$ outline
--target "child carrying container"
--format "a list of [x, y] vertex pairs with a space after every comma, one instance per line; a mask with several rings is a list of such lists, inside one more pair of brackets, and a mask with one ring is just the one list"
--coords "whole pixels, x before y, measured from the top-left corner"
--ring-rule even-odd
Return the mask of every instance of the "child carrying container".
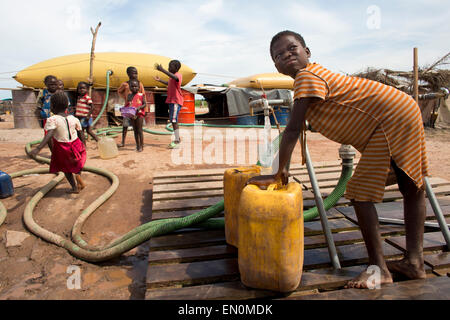
[[91, 98], [88, 94], [89, 83], [85, 82], [79, 82], [77, 86], [77, 101], [75, 113], [75, 116], [79, 119], [84, 132], [85, 130], [95, 141], [99, 141], [97, 137], [92, 130], [92, 125], [93, 121], [92, 116], [92, 102]]
[[68, 193], [79, 193], [86, 186], [81, 177], [81, 172], [86, 161], [86, 151], [84, 143], [84, 138], [80, 121], [72, 115], [67, 115], [66, 110], [68, 106], [68, 99], [64, 92], [57, 92], [51, 96], [51, 110], [54, 115], [48, 118], [45, 127], [47, 134], [39, 145], [30, 152], [31, 156], [35, 157], [48, 142], [51, 138], [53, 142], [53, 147], [50, 164], [49, 173], [63, 172], [72, 187]]
[[[138, 72], [136, 68], [130, 65], [126, 70], [127, 74], [129, 78], [129, 81], [126, 81], [121, 84], [117, 91], [118, 95], [124, 100], [125, 104], [130, 93], [131, 93], [129, 83], [132, 80], [138, 80]], [[117, 146], [122, 148], [125, 144], [127, 132], [130, 125], [130, 119], [124, 116], [122, 127], [123, 125], [122, 134], [122, 142]], [[138, 92], [144, 94], [145, 99], [145, 89], [141, 81]], [[144, 109], [145, 113], [149, 112], [147, 105]]]
[[[330, 71], [318, 64], [309, 62], [311, 52], [300, 34], [290, 31], [283, 31], [274, 36], [270, 45], [270, 54], [278, 71], [295, 79], [294, 86], [294, 104], [290, 119], [284, 132], [279, 151], [279, 171], [274, 175], [251, 178], [249, 183], [264, 186], [280, 180], [287, 180], [286, 165], [291, 156], [297, 141], [300, 136], [302, 151], [302, 163], [305, 164], [305, 119], [317, 131], [335, 142], [352, 145], [362, 154], [352, 178], [348, 182], [345, 197], [352, 201], [369, 256], [369, 265], [377, 265], [380, 271], [379, 284], [389, 283], [393, 282], [391, 272], [402, 274], [411, 279], [421, 279], [426, 277], [423, 256], [423, 239], [425, 215], [424, 176], [428, 176], [428, 164], [426, 155], [424, 130], [419, 106], [409, 95], [394, 88], [371, 80], [347, 76]], [[407, 253], [402, 261], [385, 263], [377, 213], [374, 203], [382, 202], [391, 167], [395, 173], [398, 185], [404, 199], [404, 209]], [[371, 273], [368, 269], [347, 283], [347, 287], [358, 288], [367, 288]]]
[[[129, 81], [129, 86], [131, 93], [127, 96], [127, 101], [124, 108], [122, 108], [123, 112], [130, 111], [132, 110], [129, 115], [123, 113], [124, 117], [129, 117], [133, 128], [136, 144], [136, 152], [143, 152], [143, 123], [145, 115], [145, 109], [146, 105], [145, 96], [143, 93], [139, 92], [140, 84], [138, 80], [134, 79]], [[133, 108], [131, 110], [128, 108]]]

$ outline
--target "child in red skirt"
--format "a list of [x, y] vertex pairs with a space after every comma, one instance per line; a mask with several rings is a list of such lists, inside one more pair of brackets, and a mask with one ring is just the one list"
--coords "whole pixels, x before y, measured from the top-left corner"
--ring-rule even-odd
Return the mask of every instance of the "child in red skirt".
[[84, 142], [84, 138], [80, 121], [72, 115], [67, 115], [65, 112], [68, 106], [68, 98], [64, 92], [57, 92], [52, 95], [50, 102], [51, 104], [51, 110], [54, 115], [47, 119], [45, 126], [45, 130], [47, 130], [47, 134], [37, 148], [31, 151], [31, 156], [35, 157], [46, 144], [52, 139], [53, 145], [49, 173], [63, 172], [64, 173], [72, 188], [68, 193], [78, 193], [86, 186], [81, 177], [81, 172], [86, 160], [86, 151]]

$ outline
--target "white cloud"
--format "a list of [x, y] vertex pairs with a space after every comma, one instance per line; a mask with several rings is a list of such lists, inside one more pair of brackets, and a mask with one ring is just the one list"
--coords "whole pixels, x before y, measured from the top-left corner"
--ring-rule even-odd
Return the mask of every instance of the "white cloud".
[[223, 1], [221, 0], [214, 0], [212, 1], [207, 1], [203, 4], [200, 6], [198, 10], [200, 14], [209, 15], [213, 15], [217, 14], [222, 7], [223, 5]]

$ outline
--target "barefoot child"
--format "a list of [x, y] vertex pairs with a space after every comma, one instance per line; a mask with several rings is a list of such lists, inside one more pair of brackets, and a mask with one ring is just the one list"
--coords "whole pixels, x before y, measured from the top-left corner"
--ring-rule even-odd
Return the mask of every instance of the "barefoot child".
[[178, 148], [181, 141], [179, 134], [179, 128], [177, 123], [178, 119], [178, 115], [181, 108], [183, 104], [184, 100], [181, 89], [182, 77], [181, 73], [177, 71], [181, 68], [181, 63], [177, 60], [171, 60], [169, 63], [169, 71], [165, 70], [160, 64], [156, 64], [155, 67], [158, 71], [165, 73], [169, 77], [169, 81], [167, 82], [161, 79], [157, 75], [154, 79], [166, 85], [167, 85], [167, 97], [166, 101], [169, 105], [169, 119], [172, 124], [173, 129], [175, 137], [174, 141], [169, 144], [169, 148]]
[[[58, 81], [56, 77], [52, 75], [47, 75], [44, 79], [44, 83], [46, 87], [39, 95], [37, 99], [37, 107], [39, 110], [41, 121], [42, 128], [44, 128], [46, 123], [47, 119], [51, 116], [50, 111], [50, 99], [53, 94], [58, 90]], [[50, 152], [52, 149], [52, 142], [53, 141], [49, 140], [48, 145]], [[44, 129], [44, 134], [47, 134], [46, 130]]]
[[[309, 122], [314, 129], [330, 139], [339, 143], [352, 145], [362, 154], [352, 178], [348, 183], [345, 195], [353, 204], [369, 256], [369, 264], [378, 266], [380, 270], [380, 284], [393, 282], [390, 271], [402, 273], [412, 279], [425, 278], [423, 254], [423, 239], [425, 215], [424, 176], [428, 176], [428, 166], [425, 148], [424, 130], [419, 106], [410, 96], [392, 87], [370, 80], [342, 75], [330, 71], [318, 64], [309, 62], [311, 53], [301, 35], [291, 31], [283, 31], [274, 36], [270, 45], [270, 53], [278, 71], [294, 78], [294, 104], [290, 119], [284, 132], [279, 151], [279, 170], [275, 175], [252, 178], [249, 183], [265, 186], [275, 181], [286, 180], [286, 166], [300, 135], [302, 150], [302, 160], [304, 164], [305, 119]], [[394, 170], [399, 188], [404, 198], [404, 208], [407, 250], [404, 259], [398, 262], [387, 264], [384, 258], [377, 214], [374, 203], [382, 201], [390, 167]], [[354, 279], [348, 282], [347, 287], [360, 288], [367, 288], [370, 274], [367, 270]]]
[[[130, 80], [138, 80], [138, 72], [136, 68], [132, 66], [129, 66], [126, 71], [129, 78], [129, 81], [123, 82], [120, 86], [117, 91], [118, 95], [126, 102], [129, 94], [131, 93], [129, 85]], [[130, 125], [130, 119], [125, 117], [123, 119], [122, 142], [118, 145], [118, 147], [122, 147], [125, 145], [126, 137], [129, 125]], [[145, 89], [142, 83], [140, 81], [139, 91], [137, 92], [144, 94], [144, 99], [145, 97]], [[145, 113], [149, 112], [148, 111], [148, 109], [147, 105], [144, 109]]]
[[139, 153], [143, 151], [143, 123], [145, 115], [145, 111], [146, 103], [144, 94], [139, 92], [140, 84], [138, 80], [134, 79], [129, 81], [129, 86], [131, 93], [128, 95], [126, 104], [124, 105], [127, 107], [132, 107], [136, 108], [136, 116], [130, 119], [132, 124], [136, 143], [136, 149]]
[[77, 102], [76, 107], [75, 116], [79, 119], [83, 129], [83, 133], [85, 130], [95, 141], [99, 141], [97, 137], [92, 130], [92, 125], [93, 121], [92, 116], [92, 102], [91, 98], [88, 94], [88, 90], [89, 84], [85, 82], [79, 82], [77, 86]]
[[64, 173], [72, 188], [68, 193], [78, 193], [86, 186], [81, 177], [81, 171], [86, 161], [86, 152], [84, 144], [84, 138], [81, 125], [78, 119], [71, 115], [66, 115], [66, 110], [68, 106], [68, 100], [64, 92], [57, 92], [51, 96], [51, 111], [55, 114], [47, 120], [45, 127], [47, 134], [37, 148], [31, 151], [31, 155], [35, 157], [51, 138], [53, 141], [53, 148], [52, 152], [49, 173], [63, 172]]

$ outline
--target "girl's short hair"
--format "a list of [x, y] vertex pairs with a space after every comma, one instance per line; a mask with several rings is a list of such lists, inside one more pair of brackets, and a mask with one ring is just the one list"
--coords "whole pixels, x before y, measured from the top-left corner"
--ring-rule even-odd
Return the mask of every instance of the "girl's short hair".
[[129, 72], [136, 70], [137, 72], [137, 68], [133, 66], [129, 66], [126, 70], [126, 73], [129, 74], [131, 73]]
[[77, 84], [77, 89], [81, 87], [83, 85], [85, 85], [88, 89], [89, 87], [89, 83], [85, 82], [86, 81], [82, 81]]
[[55, 79], [53, 80], [57, 80], [56, 76], [52, 75], [47, 75], [44, 79], [44, 84], [48, 83], [49, 81]]
[[136, 79], [132, 79], [128, 81], [128, 84], [131, 85], [131, 83], [135, 82], [139, 85], [140, 85], [140, 81]]
[[278, 33], [272, 38], [270, 45], [270, 53], [272, 57], [272, 48], [275, 42], [279, 40], [281, 37], [286, 36], [292, 36], [298, 40], [304, 48], [306, 48], [306, 44], [304, 38], [299, 34], [295, 32], [289, 30], [285, 30]]
[[57, 113], [64, 111], [68, 106], [68, 99], [67, 95], [63, 92], [58, 91], [52, 95], [50, 99], [50, 101], [51, 109], [55, 111]]

